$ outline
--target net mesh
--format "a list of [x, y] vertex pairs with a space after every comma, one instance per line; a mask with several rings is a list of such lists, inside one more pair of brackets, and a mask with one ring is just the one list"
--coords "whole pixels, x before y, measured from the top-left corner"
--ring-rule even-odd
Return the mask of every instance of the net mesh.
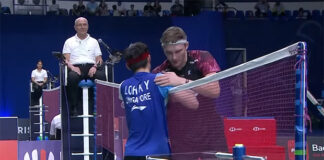
[[[232, 152], [232, 147], [237, 143], [243, 143], [247, 150], [247, 154], [258, 156], [267, 156], [268, 159], [287, 159], [292, 155], [291, 150], [294, 145], [290, 145], [294, 139], [295, 111], [295, 91], [296, 73], [295, 68], [296, 60], [296, 56], [292, 56], [240, 73], [218, 80], [213, 80], [202, 85], [170, 94], [169, 97], [177, 97], [179, 99], [174, 101], [170, 98], [167, 109], [168, 129], [172, 154], [172, 159], [186, 160], [203, 158], [212, 159], [211, 153], [220, 152]], [[127, 127], [124, 112], [121, 106], [121, 102], [118, 97], [118, 86], [104, 83], [97, 83], [97, 102], [98, 112], [101, 116], [97, 123], [99, 130], [103, 135], [103, 139], [99, 143], [107, 149], [114, 153], [119, 157], [123, 157], [123, 150], [127, 137]], [[194, 91], [199, 94], [192, 97], [185, 94], [182, 98], [175, 94], [188, 91], [189, 92]], [[193, 101], [198, 100], [199, 107], [193, 109], [194, 103], [188, 106], [180, 101]], [[219, 95], [212, 95], [207, 93], [220, 89]], [[201, 92], [204, 89], [208, 91]]]

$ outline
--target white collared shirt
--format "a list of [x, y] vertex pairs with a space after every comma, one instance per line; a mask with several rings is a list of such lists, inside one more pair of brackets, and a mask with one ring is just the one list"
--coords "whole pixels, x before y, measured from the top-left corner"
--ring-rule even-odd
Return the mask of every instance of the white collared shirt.
[[61, 129], [61, 114], [60, 114], [58, 115], [57, 115], [52, 119], [51, 124], [50, 131], [50, 135], [55, 135], [56, 133], [56, 129]]
[[32, 71], [31, 77], [36, 79], [35, 80], [35, 81], [40, 82], [40, 81], [44, 82], [46, 80], [44, 79], [48, 77], [46, 70], [42, 69], [40, 72], [38, 69], [36, 69]]
[[93, 38], [88, 34], [88, 36], [84, 39], [82, 40], [76, 35], [66, 40], [63, 49], [63, 54], [70, 54], [70, 63], [73, 64], [81, 64], [90, 63], [95, 64], [95, 58], [98, 56], [102, 55], [99, 45], [97, 40]]

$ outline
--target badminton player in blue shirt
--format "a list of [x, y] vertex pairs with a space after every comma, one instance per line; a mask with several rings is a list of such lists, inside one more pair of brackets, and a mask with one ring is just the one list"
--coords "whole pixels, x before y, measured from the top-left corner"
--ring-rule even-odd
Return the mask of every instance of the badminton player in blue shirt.
[[[122, 82], [120, 88], [120, 94], [124, 104], [128, 129], [129, 130], [129, 134], [125, 148], [124, 160], [146, 160], [146, 155], [164, 155], [160, 157], [168, 159], [171, 152], [168, 140], [168, 134], [166, 116], [166, 104], [168, 97], [168, 92], [171, 86], [162, 87], [155, 84], [154, 79], [162, 73], [154, 74], [150, 73], [151, 65], [151, 57], [147, 45], [141, 42], [132, 43], [125, 51], [124, 56], [127, 68], [134, 72], [134, 75], [130, 78]], [[171, 99], [180, 100], [178, 101], [184, 105], [194, 109], [199, 105], [197, 100], [196, 100], [194, 92], [188, 91], [172, 95]], [[181, 101], [185, 97], [186, 101], [181, 102]], [[192, 97], [187, 100], [191, 95]]]

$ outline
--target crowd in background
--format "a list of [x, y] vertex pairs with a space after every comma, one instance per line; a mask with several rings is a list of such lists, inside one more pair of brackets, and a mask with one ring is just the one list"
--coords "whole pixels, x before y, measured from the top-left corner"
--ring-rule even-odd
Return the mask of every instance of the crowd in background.
[[[148, 1], [142, 10], [136, 10], [135, 4], [131, 4], [127, 7], [121, 0], [109, 7], [106, 0], [102, 0], [99, 2], [94, 0], [90, 0], [86, 2], [79, 0], [79, 2], [73, 5], [73, 7], [69, 10], [62, 8], [57, 4], [57, 0], [52, 0], [50, 5], [48, 7], [47, 15], [61, 15], [84, 16], [193, 16], [198, 14], [204, 10], [210, 10], [217, 11], [223, 13], [224, 17], [238, 17], [242, 14], [246, 17], [254, 17], [261, 18], [273, 16], [281, 17], [286, 16], [292, 16], [298, 18], [308, 18], [312, 16], [311, 11], [305, 10], [301, 8], [292, 12], [285, 10], [285, 7], [279, 0], [275, 2], [273, 6], [270, 6], [267, 0], [258, 0], [254, 7], [255, 11], [249, 10], [244, 13], [240, 13], [244, 11], [239, 11], [225, 3], [223, 0], [214, 0], [214, 5], [208, 4], [205, 2], [201, 2], [197, 1], [194, 3], [189, 3], [185, 5], [181, 4], [178, 0], [174, 0], [172, 5], [169, 10], [162, 10], [159, 0], [155, 0], [154, 2]], [[1, 14], [12, 14], [9, 7], [2, 6], [0, 1]], [[17, 2], [23, 4], [25, 0], [20, 0]], [[319, 16], [320, 14], [319, 10], [315, 12], [316, 16], [318, 11]]]

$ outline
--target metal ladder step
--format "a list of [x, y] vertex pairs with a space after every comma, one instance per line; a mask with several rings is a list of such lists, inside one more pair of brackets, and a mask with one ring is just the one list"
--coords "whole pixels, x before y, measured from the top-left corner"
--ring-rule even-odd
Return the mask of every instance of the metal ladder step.
[[[81, 156], [94, 155], [94, 153], [71, 153], [72, 156]], [[98, 155], [102, 155], [102, 153], [100, 152], [98, 153], [96, 154]]]
[[48, 106], [29, 106], [30, 109], [45, 108], [48, 108]]
[[94, 134], [71, 134], [72, 137], [87, 137], [94, 136]]
[[[81, 133], [71, 133], [71, 136], [76, 137], [80, 135], [80, 136], [84, 134]], [[101, 132], [100, 135], [98, 132], [97, 136], [102, 136]], [[95, 134], [93, 133], [88, 133], [92, 136]]]
[[[36, 112], [33, 111], [29, 113], [39, 113], [39, 111], [34, 111]], [[35, 114], [33, 115], [36, 116], [40, 116], [41, 114]], [[48, 112], [48, 110], [44, 110], [46, 111], [42, 111], [44, 112]], [[43, 115], [44, 115], [46, 114], [42, 114]]]
[[[40, 134], [40, 132], [32, 132], [35, 134]], [[44, 134], [50, 133], [48, 132], [41, 132]]]
[[[44, 122], [43, 123], [45, 125], [49, 124], [50, 123]], [[36, 125], [42, 124], [38, 122], [39, 123], [32, 123], [34, 124], [38, 124]]]
[[95, 116], [92, 115], [80, 115], [76, 116], [71, 116], [71, 118], [91, 118]]

